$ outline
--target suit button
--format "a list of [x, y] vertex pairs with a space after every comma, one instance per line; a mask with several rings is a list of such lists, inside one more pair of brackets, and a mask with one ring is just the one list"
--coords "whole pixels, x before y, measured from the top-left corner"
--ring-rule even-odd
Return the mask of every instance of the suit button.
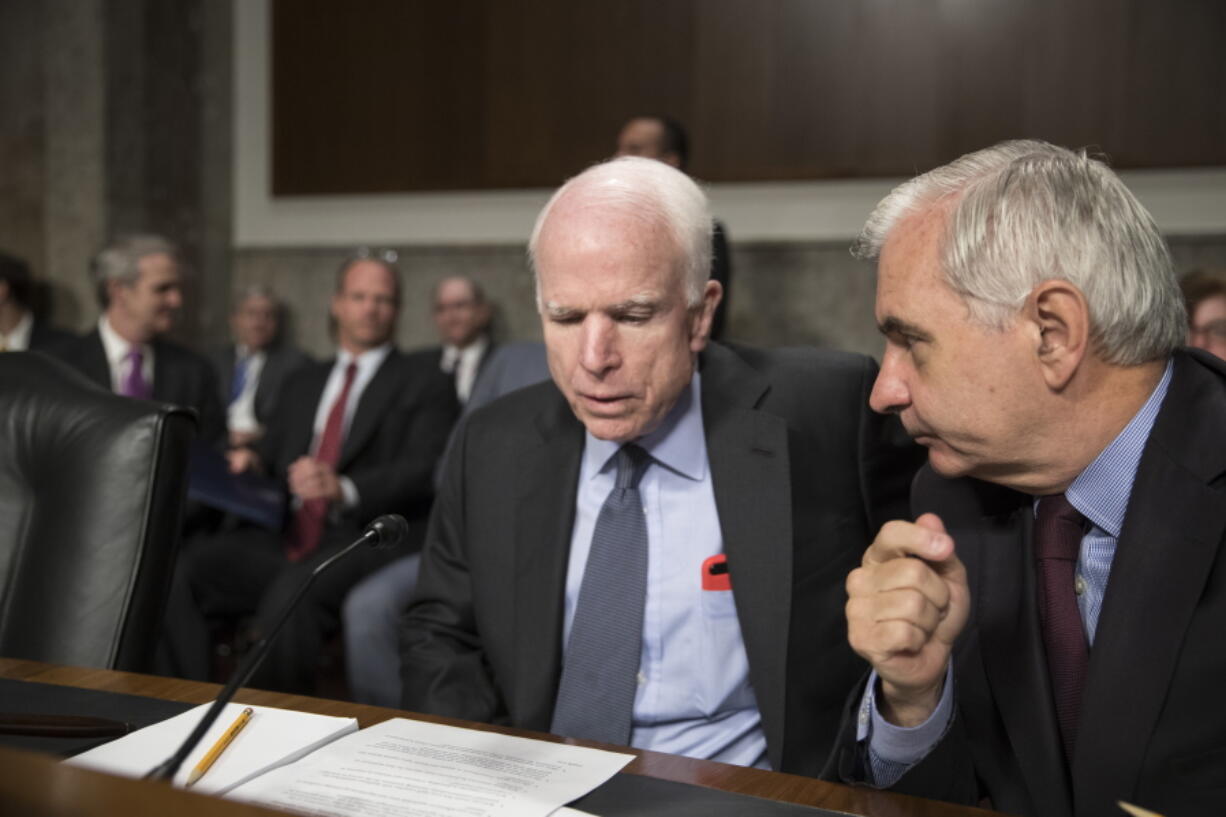
[[1078, 575], [1075, 581], [1075, 594], [1079, 597], [1084, 595], [1087, 588], [1087, 584], [1085, 580], [1082, 576]]

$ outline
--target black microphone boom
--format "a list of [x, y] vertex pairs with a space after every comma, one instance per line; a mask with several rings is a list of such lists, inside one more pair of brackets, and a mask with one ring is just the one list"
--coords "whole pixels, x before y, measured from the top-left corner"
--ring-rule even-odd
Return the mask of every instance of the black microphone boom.
[[399, 543], [408, 532], [408, 524], [404, 517], [394, 514], [387, 514], [377, 518], [367, 526], [361, 537], [316, 566], [281, 613], [275, 624], [251, 649], [229, 682], [186, 740], [172, 756], [146, 774], [145, 779], [172, 780], [182, 764], [220, 715], [239, 688], [246, 684], [267, 655], [269, 645], [283, 627], [317, 576], [355, 549], [366, 543], [377, 549], [389, 548]]

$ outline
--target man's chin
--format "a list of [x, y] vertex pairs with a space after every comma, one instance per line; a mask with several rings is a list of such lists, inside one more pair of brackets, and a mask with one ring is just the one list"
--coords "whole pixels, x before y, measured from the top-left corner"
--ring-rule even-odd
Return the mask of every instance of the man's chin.
[[964, 458], [951, 451], [946, 445], [937, 440], [930, 438], [928, 442], [921, 442], [917, 437], [916, 441], [928, 448], [928, 462], [933, 471], [943, 477], [951, 479], [966, 476], [971, 472], [971, 464]]
[[590, 434], [598, 439], [621, 443], [629, 441], [641, 436], [643, 423], [637, 418], [632, 415], [620, 414], [613, 416], [602, 415], [581, 409], [575, 412], [576, 416]]

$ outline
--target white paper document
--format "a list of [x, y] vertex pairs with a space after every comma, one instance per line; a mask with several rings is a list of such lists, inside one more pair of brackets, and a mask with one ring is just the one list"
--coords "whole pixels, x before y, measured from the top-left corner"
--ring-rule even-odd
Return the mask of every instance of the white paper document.
[[[195, 791], [220, 794], [271, 769], [294, 761], [343, 735], [358, 730], [357, 720], [254, 705], [252, 718], [201, 779], [191, 789]], [[205, 704], [66, 760], [68, 764], [128, 777], [142, 777], [173, 754], [196, 726], [211, 704]], [[248, 705], [230, 702], [177, 772], [174, 784], [183, 786], [191, 770]]]
[[544, 817], [602, 784], [634, 758], [629, 755], [404, 719], [392, 719], [337, 740], [298, 763], [274, 770], [231, 791], [229, 797], [308, 814], [341, 817], [485, 817]]

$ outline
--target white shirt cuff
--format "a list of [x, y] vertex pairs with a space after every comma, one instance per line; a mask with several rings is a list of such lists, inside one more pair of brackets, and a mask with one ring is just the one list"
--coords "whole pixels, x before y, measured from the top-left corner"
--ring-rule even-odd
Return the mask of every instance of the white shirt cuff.
[[342, 495], [341, 504], [346, 511], [354, 508], [360, 503], [360, 497], [356, 488], [352, 480], [348, 476], [340, 475], [338, 479]]

